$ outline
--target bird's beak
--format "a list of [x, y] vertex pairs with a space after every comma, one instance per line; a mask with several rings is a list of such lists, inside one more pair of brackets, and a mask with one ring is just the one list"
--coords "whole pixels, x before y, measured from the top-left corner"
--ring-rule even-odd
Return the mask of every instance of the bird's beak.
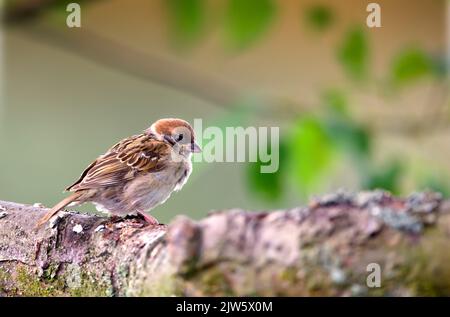
[[191, 152], [195, 153], [199, 153], [203, 151], [202, 150], [198, 144], [194, 142], [192, 143], [191, 144]]

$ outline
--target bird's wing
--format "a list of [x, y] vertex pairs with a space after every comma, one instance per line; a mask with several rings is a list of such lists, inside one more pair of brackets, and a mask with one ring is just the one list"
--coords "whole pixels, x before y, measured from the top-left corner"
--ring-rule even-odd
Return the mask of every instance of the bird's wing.
[[160, 141], [149, 135], [145, 134], [139, 134], [123, 140], [116, 144], [107, 152], [96, 160], [84, 171], [79, 180], [66, 189], [69, 191], [75, 191], [87, 189], [92, 189], [117, 185], [125, 181], [130, 180], [140, 173], [151, 173], [161, 170], [167, 162], [170, 156], [171, 147], [167, 143]]

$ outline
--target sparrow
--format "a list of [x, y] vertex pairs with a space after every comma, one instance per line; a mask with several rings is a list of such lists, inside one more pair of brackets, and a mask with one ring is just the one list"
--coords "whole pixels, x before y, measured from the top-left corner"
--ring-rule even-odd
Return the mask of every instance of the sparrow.
[[104, 154], [100, 156], [87, 167], [77, 181], [65, 190], [73, 193], [58, 203], [38, 221], [37, 227], [42, 226], [66, 206], [74, 206], [89, 202], [93, 203], [97, 210], [119, 216], [134, 215], [138, 214], [151, 224], [158, 224], [157, 219], [144, 213], [163, 203], [169, 198], [172, 192], [180, 190], [187, 181], [192, 171], [191, 154], [202, 151], [195, 139], [194, 131], [189, 123], [181, 119], [165, 118], [156, 121], [141, 134], [131, 136], [122, 140], [113, 146]]

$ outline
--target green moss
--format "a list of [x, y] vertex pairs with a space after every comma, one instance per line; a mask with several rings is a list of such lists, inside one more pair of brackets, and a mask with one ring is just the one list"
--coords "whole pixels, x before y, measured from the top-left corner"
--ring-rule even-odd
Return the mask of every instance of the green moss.
[[[144, 286], [145, 286], [136, 296], [143, 297], [169, 296], [182, 296], [184, 295], [180, 284], [174, 276], [170, 274], [165, 274], [160, 276], [157, 281], [152, 282], [151, 284], [145, 283]], [[131, 294], [134, 295], [136, 294]]]
[[[209, 267], [204, 267], [199, 270], [192, 270], [188, 276], [184, 275], [182, 276], [184, 280], [184, 287], [188, 289], [193, 289], [196, 293], [191, 295], [198, 296], [206, 295], [209, 296], [233, 296], [237, 295], [233, 288], [229, 277], [227, 277], [225, 272], [234, 272], [237, 268], [232, 266], [230, 263], [217, 264]], [[241, 283], [242, 281], [246, 280], [246, 277], [242, 277]]]
[[407, 285], [415, 295], [424, 296], [450, 296], [450, 266], [447, 264], [450, 263], [450, 254], [448, 251], [448, 241], [443, 233], [438, 233], [437, 231], [428, 233], [426, 240], [422, 241], [419, 245], [407, 253], [406, 263], [409, 265], [401, 271], [401, 275], [405, 280]]
[[333, 289], [332, 283], [329, 280], [327, 276], [321, 272], [318, 272], [318, 274], [311, 275], [305, 282], [306, 290], [308, 293], [316, 295], [321, 294], [325, 291], [328, 290]]
[[42, 277], [47, 280], [50, 281], [54, 281], [55, 278], [57, 274], [58, 270], [60, 266], [59, 264], [50, 264], [47, 269], [44, 270], [43, 273]]
[[0, 268], [0, 296], [1, 296], [7, 292], [6, 285], [7, 278], [8, 274], [5, 272], [3, 268]]
[[113, 294], [109, 291], [108, 287], [96, 284], [94, 281], [89, 281], [89, 278], [83, 278], [80, 286], [75, 288], [71, 288], [69, 291], [69, 295], [73, 297], [97, 297], [112, 296]]
[[198, 270], [197, 269], [197, 265], [198, 259], [195, 257], [193, 257], [183, 263], [179, 269], [180, 274], [186, 279], [189, 279], [193, 277], [197, 274]]
[[128, 264], [124, 264], [120, 265], [120, 266], [118, 270], [119, 276], [122, 278], [127, 278], [129, 275], [130, 268]]
[[290, 283], [295, 283], [297, 280], [297, 269], [293, 268], [288, 268], [284, 270], [283, 270], [281, 274], [280, 275], [281, 280]]
[[[48, 267], [43, 273], [41, 278], [27, 267], [23, 265], [18, 265], [8, 273], [4, 268], [0, 268], [0, 295], [5, 296], [49, 297], [52, 296], [74, 296], [81, 297], [110, 296], [114, 295], [110, 277], [106, 275], [99, 280], [92, 277], [88, 274], [79, 270], [71, 269], [71, 264], [61, 274], [57, 274], [60, 266], [55, 264]], [[13, 274], [14, 284], [10, 285], [11, 278]]]
[[102, 276], [100, 280], [98, 278], [94, 278], [88, 273], [82, 271], [78, 265], [69, 265], [65, 274], [65, 280], [68, 287], [68, 292], [70, 296], [77, 297], [91, 297], [110, 296], [114, 295], [113, 287], [111, 281], [110, 276], [106, 275]]
[[21, 296], [38, 297], [61, 296], [63, 295], [64, 283], [58, 281], [50, 282], [40, 281], [36, 274], [29, 272], [28, 269], [22, 266], [19, 266], [16, 271], [16, 294]]
[[[182, 280], [184, 290], [185, 288], [195, 290], [196, 293], [191, 295], [198, 296], [206, 295], [209, 296], [230, 296], [234, 295], [231, 287], [223, 272], [228, 270], [220, 268], [220, 265], [216, 265], [206, 268], [202, 268], [199, 270], [192, 267], [179, 276], [174, 278]], [[178, 289], [182, 289], [180, 286]]]
[[384, 283], [389, 285], [385, 286], [383, 286], [375, 288], [366, 288], [367, 296], [376, 297], [380, 297], [393, 295], [387, 290], [398, 288], [398, 282], [397, 284], [393, 283], [391, 288], [388, 283]]
[[212, 295], [230, 296], [234, 295], [228, 281], [219, 267], [214, 267], [209, 269], [202, 272], [198, 278], [198, 283], [205, 294]]

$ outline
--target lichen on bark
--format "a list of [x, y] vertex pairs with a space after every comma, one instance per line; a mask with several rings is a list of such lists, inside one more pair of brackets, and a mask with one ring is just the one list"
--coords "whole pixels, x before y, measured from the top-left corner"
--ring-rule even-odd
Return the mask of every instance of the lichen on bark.
[[[168, 225], [148, 226], [139, 219], [130, 217], [117, 221], [92, 215], [64, 212], [49, 225], [39, 230], [34, 230], [34, 222], [46, 212], [45, 208], [0, 201], [3, 214], [0, 220], [0, 295], [13, 296], [200, 296], [208, 295], [285, 296], [381, 296], [450, 295], [450, 254], [447, 247], [450, 237], [450, 203], [435, 193], [415, 193], [405, 198], [398, 198], [382, 191], [356, 193], [338, 192], [313, 199], [308, 206], [270, 212], [251, 212], [237, 209], [215, 212], [198, 222], [181, 215]], [[375, 262], [382, 270], [381, 287], [369, 287], [367, 283], [368, 267]]]

